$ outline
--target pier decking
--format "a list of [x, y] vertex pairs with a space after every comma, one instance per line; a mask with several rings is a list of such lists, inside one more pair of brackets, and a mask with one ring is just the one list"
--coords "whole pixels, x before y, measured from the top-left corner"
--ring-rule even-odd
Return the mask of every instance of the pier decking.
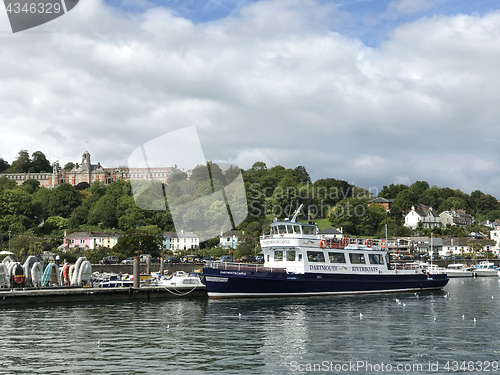
[[162, 287], [120, 288], [108, 288], [86, 287], [81, 288], [65, 287], [60, 287], [56, 288], [28, 289], [0, 289], [0, 307], [7, 306], [68, 303], [106, 302], [121, 301], [146, 301], [188, 297], [207, 297], [207, 293], [205, 288], [196, 288], [185, 290], [175, 289]]

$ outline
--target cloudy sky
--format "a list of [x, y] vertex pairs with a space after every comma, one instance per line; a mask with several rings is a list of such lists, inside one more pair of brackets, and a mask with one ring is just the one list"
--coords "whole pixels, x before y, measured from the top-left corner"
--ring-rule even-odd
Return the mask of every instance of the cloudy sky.
[[427, 180], [432, 185], [462, 189], [466, 193], [479, 189], [500, 198], [500, 2], [494, 0], [263, 0], [83, 0], [68, 14], [41, 26], [12, 35], [6, 12], [0, 11], [0, 156], [12, 163], [20, 149], [39, 150], [62, 163], [79, 162], [85, 149], [91, 153], [93, 162], [109, 167], [125, 164], [130, 154], [141, 145], [176, 130], [195, 125], [206, 159], [231, 162], [245, 169], [257, 161], [293, 168], [303, 164], [314, 180], [333, 176], [367, 188], [381, 189], [383, 185]]

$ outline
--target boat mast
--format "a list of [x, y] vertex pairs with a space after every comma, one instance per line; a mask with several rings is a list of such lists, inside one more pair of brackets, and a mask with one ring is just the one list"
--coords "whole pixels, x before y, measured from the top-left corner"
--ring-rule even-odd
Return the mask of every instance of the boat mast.
[[294, 213], [294, 215], [291, 220], [290, 222], [295, 222], [296, 220], [296, 216], [297, 218], [298, 214], [302, 208], [303, 207], [303, 203], [301, 203], [301, 204]]
[[431, 231], [430, 251], [431, 249], [431, 269], [432, 271], [433, 259], [433, 248], [432, 244], [433, 240], [433, 234]]

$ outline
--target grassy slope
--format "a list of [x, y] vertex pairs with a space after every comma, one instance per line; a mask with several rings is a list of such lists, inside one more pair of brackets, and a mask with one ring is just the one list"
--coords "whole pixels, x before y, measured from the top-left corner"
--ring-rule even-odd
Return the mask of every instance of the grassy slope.
[[[331, 224], [328, 219], [324, 218], [326, 219], [319, 219], [311, 220], [317, 223], [319, 229], [322, 230], [326, 228], [332, 227]], [[309, 222], [306, 220], [298, 220], [298, 222], [305, 223]]]

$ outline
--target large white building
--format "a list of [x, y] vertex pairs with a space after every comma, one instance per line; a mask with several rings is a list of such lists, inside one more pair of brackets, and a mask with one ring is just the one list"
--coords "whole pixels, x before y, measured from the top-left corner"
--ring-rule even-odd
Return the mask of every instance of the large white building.
[[191, 232], [186, 232], [183, 231], [179, 232], [163, 232], [163, 247], [172, 251], [175, 252], [183, 250], [190, 250], [198, 248], [200, 241], [200, 237], [195, 234]]
[[413, 205], [411, 210], [405, 217], [405, 223], [404, 225], [412, 229], [416, 229], [419, 225], [419, 223], [422, 223], [422, 228], [430, 228], [441, 227], [443, 226], [440, 219], [439, 215], [436, 214], [431, 207], [420, 205], [417, 209]]

